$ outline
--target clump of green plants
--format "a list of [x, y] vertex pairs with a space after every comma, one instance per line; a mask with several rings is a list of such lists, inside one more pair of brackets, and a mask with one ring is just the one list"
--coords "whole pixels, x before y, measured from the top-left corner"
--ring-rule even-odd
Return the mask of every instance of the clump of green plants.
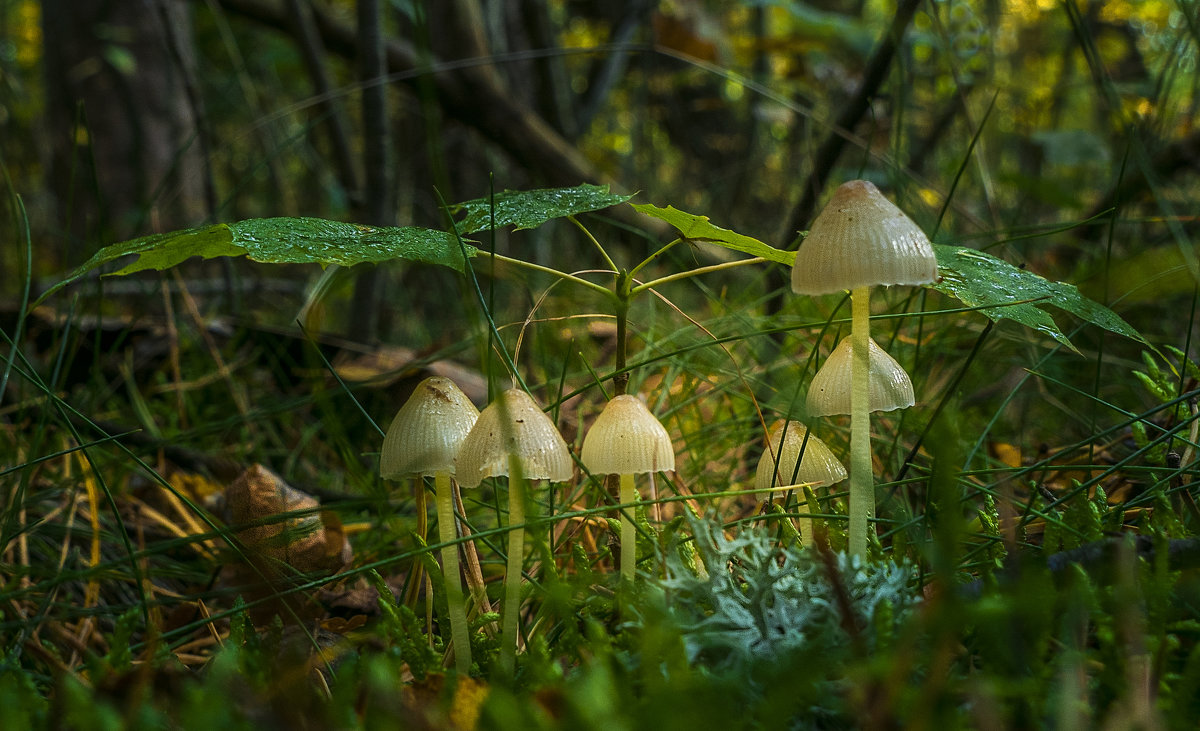
[[747, 528], [730, 537], [717, 519], [689, 520], [704, 571], [697, 571], [675, 553], [667, 554], [667, 577], [659, 582], [671, 615], [683, 630], [690, 659], [723, 670], [746, 671], [756, 662], [780, 661], [799, 651], [828, 653], [855, 646], [874, 649], [883, 637], [890, 637], [919, 599], [913, 567], [885, 560], [873, 562], [845, 552], [822, 552], [781, 545], [766, 528]]

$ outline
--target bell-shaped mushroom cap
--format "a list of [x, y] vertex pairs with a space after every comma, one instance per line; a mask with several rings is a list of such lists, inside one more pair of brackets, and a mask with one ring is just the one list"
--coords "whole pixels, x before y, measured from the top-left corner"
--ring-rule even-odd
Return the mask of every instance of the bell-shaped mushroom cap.
[[[812, 417], [851, 413], [852, 351], [851, 337], [846, 337], [837, 346], [813, 379], [807, 397], [807, 410]], [[869, 391], [868, 408], [869, 412], [894, 410], [912, 406], [915, 401], [911, 380], [900, 364], [882, 349], [873, 339], [869, 339]]]
[[[802, 423], [777, 421], [771, 429], [767, 447], [758, 463], [755, 479], [755, 489], [762, 492], [776, 486], [806, 483], [817, 485], [831, 485], [847, 478], [847, 473], [844, 467], [827, 446], [818, 438], [810, 435], [806, 437], [807, 429]], [[795, 466], [803, 448], [803, 457], [798, 471]], [[782, 451], [780, 445], [782, 439]]]
[[617, 396], [610, 400], [587, 433], [581, 451], [581, 460], [589, 471], [596, 474], [635, 474], [663, 471], [674, 471], [675, 457], [670, 437], [664, 427], [638, 397], [626, 394]]
[[386, 433], [380, 459], [380, 473], [384, 479], [397, 479], [408, 476], [429, 475], [439, 472], [455, 473], [455, 458], [463, 442], [479, 415], [479, 411], [454, 382], [447, 378], [436, 376], [422, 381], [396, 415]]
[[817, 295], [875, 285], [918, 285], [935, 281], [937, 277], [937, 262], [929, 239], [913, 221], [882, 195], [872, 183], [855, 179], [841, 185], [811, 225], [809, 233], [798, 251], [792, 271], [792, 289], [799, 294]]
[[509, 475], [509, 454], [514, 455], [520, 462], [523, 477], [530, 480], [545, 479], [555, 482], [567, 481], [573, 473], [573, 461], [565, 441], [551, 420], [524, 390], [514, 388], [506, 391], [483, 410], [464, 442], [456, 460], [458, 483], [464, 487], [474, 487], [487, 477]]

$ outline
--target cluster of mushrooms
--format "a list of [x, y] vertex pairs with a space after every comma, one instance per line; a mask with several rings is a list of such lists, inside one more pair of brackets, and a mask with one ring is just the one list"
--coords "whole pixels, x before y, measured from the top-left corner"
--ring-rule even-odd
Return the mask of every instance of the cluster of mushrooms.
[[[526, 391], [516, 388], [504, 392], [481, 413], [449, 378], [435, 377], [422, 381], [388, 427], [379, 466], [384, 479], [434, 478], [445, 593], [456, 669], [465, 675], [471, 666], [469, 632], [458, 558], [459, 538], [455, 516], [456, 484], [471, 489], [490, 477], [508, 477], [508, 553], [503, 612], [501, 667], [510, 673], [514, 664], [524, 545], [525, 481], [567, 482], [574, 472], [574, 461], [558, 429]], [[852, 334], [837, 345], [813, 380], [806, 401], [810, 417], [851, 414], [851, 445], [848, 543], [850, 552], [865, 555], [868, 522], [875, 511], [869, 413], [905, 408], [915, 403], [909, 374], [869, 336], [869, 297], [871, 285], [925, 284], [936, 280], [937, 267], [930, 241], [916, 225], [867, 181], [851, 181], [840, 186], [812, 225], [793, 267], [792, 286], [796, 293], [817, 295], [849, 290], [852, 298]], [[620, 394], [609, 401], [584, 438], [579, 461], [592, 475], [619, 475], [621, 508], [620, 573], [631, 581], [635, 575], [636, 527], [630, 516], [636, 501], [635, 474], [674, 471], [675, 457], [669, 433], [638, 397]], [[781, 421], [772, 426], [755, 478], [755, 491], [831, 485], [847, 478], [847, 471], [828, 448], [799, 421]], [[812, 542], [811, 520], [800, 520], [800, 534], [806, 545]]]
[[[502, 634], [514, 640], [502, 646], [501, 665], [511, 672], [514, 655], [524, 550], [525, 481], [566, 482], [573, 475], [574, 461], [558, 429], [527, 392], [518, 388], [507, 390], [480, 413], [451, 379], [435, 376], [422, 381], [394, 419], [385, 436], [380, 465], [381, 475], [386, 479], [434, 477], [445, 592], [457, 671], [467, 673], [471, 662], [468, 625], [459, 567], [454, 492], [456, 485], [472, 489], [489, 477], [508, 477], [509, 523]], [[634, 475], [674, 470], [674, 451], [667, 431], [638, 398], [623, 394], [610, 400], [587, 434], [581, 452], [581, 462], [592, 475], [620, 475], [620, 502], [630, 510], [636, 501]], [[623, 512], [621, 520], [621, 576], [632, 579], [635, 571], [636, 529], [630, 517]]]

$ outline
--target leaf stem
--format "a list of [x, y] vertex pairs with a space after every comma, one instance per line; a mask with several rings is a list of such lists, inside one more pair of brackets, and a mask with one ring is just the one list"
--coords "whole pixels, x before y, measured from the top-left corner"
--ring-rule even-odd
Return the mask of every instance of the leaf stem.
[[679, 243], [685, 240], [681, 238], [676, 238], [651, 254], [633, 268], [630, 272], [631, 277], [635, 276], [637, 272], [649, 264], [661, 255]]
[[766, 262], [764, 257], [754, 257], [749, 259], [742, 259], [680, 272], [647, 282], [632, 288], [631, 294], [635, 295], [645, 290], [675, 281], [741, 266]]
[[592, 235], [590, 231], [580, 223], [574, 215], [567, 216], [569, 221], [578, 227], [599, 252], [611, 270], [617, 271], [619, 268], [596, 238]]
[[476, 256], [482, 257], [486, 256], [498, 261], [551, 275], [601, 293], [610, 298], [614, 295], [609, 288], [574, 275], [563, 272], [552, 268], [491, 252], [479, 251]]

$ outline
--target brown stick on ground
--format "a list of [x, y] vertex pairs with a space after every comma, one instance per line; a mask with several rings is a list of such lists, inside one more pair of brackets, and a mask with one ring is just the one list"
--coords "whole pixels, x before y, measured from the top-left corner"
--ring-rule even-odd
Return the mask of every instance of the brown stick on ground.
[[[486, 592], [486, 588], [478, 555], [474, 541], [467, 540], [461, 544], [464, 557], [466, 581], [474, 601], [469, 617], [473, 618], [483, 614], [488, 614], [494, 611]], [[452, 491], [457, 515], [466, 515], [461, 496], [461, 492], [455, 482]], [[460, 531], [465, 538], [472, 535], [471, 530], [462, 519], [456, 521]], [[498, 631], [497, 623], [493, 622], [484, 627], [490, 636], [495, 636]]]

